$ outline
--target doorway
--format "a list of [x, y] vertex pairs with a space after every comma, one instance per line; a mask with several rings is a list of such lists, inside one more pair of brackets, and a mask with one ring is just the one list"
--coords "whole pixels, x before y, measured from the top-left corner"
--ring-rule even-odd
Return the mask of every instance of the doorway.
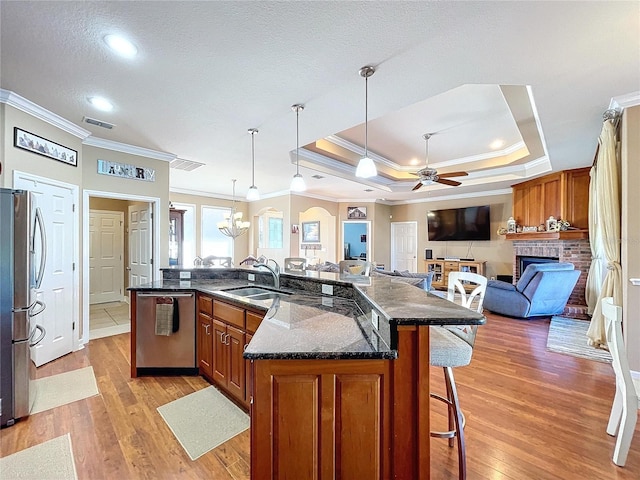
[[357, 259], [371, 261], [371, 237], [370, 233], [371, 227], [371, 222], [366, 220], [348, 220], [342, 222], [342, 239], [343, 251], [341, 255], [343, 260]]
[[91, 209], [113, 210], [121, 213], [123, 218], [122, 252], [123, 262], [120, 270], [123, 281], [122, 293], [118, 300], [105, 303], [90, 303], [91, 293], [95, 293], [96, 288], [94, 284], [95, 276], [90, 274], [90, 262], [84, 262], [83, 303], [83, 332], [81, 342], [86, 344], [90, 339], [130, 332], [129, 298], [126, 288], [155, 280], [160, 276], [159, 268], [154, 263], [153, 258], [160, 258], [158, 237], [160, 237], [159, 222], [154, 221], [154, 213], [160, 211], [160, 199], [158, 198], [99, 191], [84, 190], [83, 227], [84, 251], [90, 253]]

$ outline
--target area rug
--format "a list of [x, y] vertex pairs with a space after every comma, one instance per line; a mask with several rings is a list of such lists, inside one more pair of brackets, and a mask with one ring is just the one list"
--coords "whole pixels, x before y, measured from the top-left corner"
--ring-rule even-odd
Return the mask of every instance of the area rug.
[[247, 429], [249, 425], [249, 416], [234, 404], [215, 388], [211, 386], [156, 408], [191, 459], [195, 460], [202, 455]]
[[77, 475], [73, 455], [70, 435], [66, 434], [43, 443], [26, 449], [0, 459], [0, 476], [3, 480], [24, 479], [41, 480], [45, 479], [50, 480], [62, 479], [66, 480], [77, 479]]
[[99, 394], [93, 369], [90, 365], [89, 367], [83, 368], [35, 380], [36, 386], [36, 395], [31, 414], [37, 413]]
[[555, 352], [598, 361], [612, 363], [610, 352], [600, 349], [595, 348], [587, 344], [587, 333], [589, 326], [589, 321], [584, 320], [580, 320], [564, 317], [554, 316], [551, 320], [548, 334], [547, 347], [548, 350]]

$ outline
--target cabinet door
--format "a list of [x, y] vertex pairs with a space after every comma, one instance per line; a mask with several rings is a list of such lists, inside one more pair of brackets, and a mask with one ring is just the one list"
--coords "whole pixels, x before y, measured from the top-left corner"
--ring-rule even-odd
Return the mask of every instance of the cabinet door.
[[208, 316], [201, 314], [198, 315], [197, 344], [197, 352], [198, 364], [200, 373], [212, 378], [213, 348], [213, 333], [212, 320]]
[[226, 343], [227, 325], [224, 323], [217, 320], [213, 319], [213, 373], [212, 377], [215, 382], [225, 387], [227, 386], [228, 380], [228, 351]]
[[230, 393], [239, 400], [245, 402], [245, 370], [246, 366], [243, 356], [245, 341], [245, 336], [244, 332], [231, 326], [227, 326], [227, 332], [226, 339], [228, 354], [228, 365], [227, 388]]

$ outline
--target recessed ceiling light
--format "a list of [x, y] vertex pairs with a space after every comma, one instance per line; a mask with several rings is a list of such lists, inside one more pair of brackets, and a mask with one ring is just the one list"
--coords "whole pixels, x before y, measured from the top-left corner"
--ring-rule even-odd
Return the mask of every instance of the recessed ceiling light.
[[113, 34], [105, 35], [104, 39], [105, 43], [115, 52], [120, 55], [127, 58], [133, 58], [137, 53], [137, 47], [129, 41], [123, 37]]
[[113, 109], [113, 105], [107, 100], [101, 97], [89, 97], [88, 100], [94, 107], [102, 111], [103, 111], [107, 112], [112, 110]]
[[490, 143], [490, 148], [495, 150], [503, 147], [505, 143], [505, 141], [501, 139], [497, 139]]

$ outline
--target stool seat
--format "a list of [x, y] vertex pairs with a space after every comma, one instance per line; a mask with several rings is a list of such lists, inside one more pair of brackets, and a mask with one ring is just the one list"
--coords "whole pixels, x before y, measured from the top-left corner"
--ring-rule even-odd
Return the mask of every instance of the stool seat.
[[431, 327], [430, 332], [430, 365], [437, 367], [457, 367], [469, 365], [472, 357], [473, 349], [468, 343], [444, 327]]

